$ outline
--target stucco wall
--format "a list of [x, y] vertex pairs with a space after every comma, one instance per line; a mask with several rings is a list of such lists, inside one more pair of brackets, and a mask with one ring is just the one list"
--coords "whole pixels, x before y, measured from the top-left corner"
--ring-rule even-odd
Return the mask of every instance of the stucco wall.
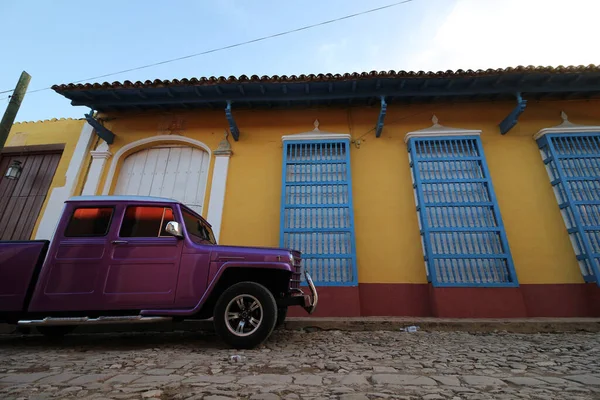
[[[426, 278], [404, 135], [408, 132], [431, 126], [431, 115], [436, 114], [443, 126], [482, 130], [482, 140], [520, 283], [583, 283], [569, 239], [536, 144], [532, 137], [540, 129], [557, 125], [561, 122], [560, 111], [564, 109], [573, 123], [600, 125], [600, 109], [598, 102], [530, 102], [517, 126], [504, 136], [500, 134], [497, 125], [515, 106], [511, 103], [481, 103], [389, 106], [382, 137], [375, 138], [374, 128], [379, 108], [285, 110], [279, 111], [233, 111], [241, 133], [239, 142], [230, 140], [234, 154], [230, 160], [220, 242], [224, 244], [278, 246], [279, 238], [282, 147], [281, 136], [313, 130], [313, 120], [319, 119], [321, 131], [351, 134], [354, 141], [351, 151], [359, 283], [426, 283]], [[134, 116], [111, 114], [106, 126], [117, 135], [110, 150], [113, 155], [124, 145], [146, 137], [157, 135], [162, 116], [152, 113], [141, 113]], [[214, 150], [222, 139], [227, 125], [223, 110], [178, 113], [185, 122], [184, 136], [201, 141]], [[204, 215], [208, 209], [212, 171], [214, 160], [212, 156], [204, 209]], [[104, 186], [109, 159], [100, 186]]]

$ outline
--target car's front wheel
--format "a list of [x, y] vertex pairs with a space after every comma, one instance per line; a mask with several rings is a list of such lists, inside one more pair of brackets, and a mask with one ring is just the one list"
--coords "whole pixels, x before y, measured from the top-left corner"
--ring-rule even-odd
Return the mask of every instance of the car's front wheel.
[[276, 302], [271, 292], [262, 285], [254, 282], [242, 282], [234, 285], [224, 291], [216, 303], [214, 311], [214, 324], [216, 333], [228, 344], [233, 347], [243, 349], [254, 348], [266, 340], [272, 333], [278, 316]]

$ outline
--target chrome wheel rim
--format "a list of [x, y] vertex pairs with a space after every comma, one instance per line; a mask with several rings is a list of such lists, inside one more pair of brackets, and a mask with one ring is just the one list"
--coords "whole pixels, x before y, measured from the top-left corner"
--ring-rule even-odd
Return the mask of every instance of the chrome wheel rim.
[[243, 337], [251, 335], [260, 327], [263, 319], [263, 309], [261, 303], [256, 297], [246, 294], [235, 296], [228, 304], [225, 311], [225, 322], [228, 330], [233, 334], [240, 337]]

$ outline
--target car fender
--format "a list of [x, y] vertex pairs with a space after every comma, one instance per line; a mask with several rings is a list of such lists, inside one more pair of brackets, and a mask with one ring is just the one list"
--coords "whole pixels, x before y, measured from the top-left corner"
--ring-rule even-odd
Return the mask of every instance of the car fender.
[[141, 315], [181, 316], [188, 316], [193, 315], [199, 312], [204, 304], [212, 293], [225, 271], [232, 268], [252, 268], [263, 269], [280, 270], [292, 272], [292, 267], [288, 264], [284, 262], [257, 262], [235, 261], [230, 261], [223, 263], [212, 279], [209, 283], [206, 290], [197, 303], [195, 307], [191, 309], [151, 310], [142, 310]]

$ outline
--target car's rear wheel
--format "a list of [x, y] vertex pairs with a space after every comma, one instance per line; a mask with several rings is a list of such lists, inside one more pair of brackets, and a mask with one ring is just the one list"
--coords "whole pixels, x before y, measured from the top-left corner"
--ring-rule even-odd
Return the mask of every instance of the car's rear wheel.
[[57, 326], [37, 326], [36, 328], [38, 332], [47, 337], [56, 338], [61, 337], [65, 335], [70, 333], [75, 330], [76, 326], [70, 325], [61, 325]]
[[253, 348], [264, 342], [271, 334], [276, 324], [278, 313], [275, 299], [270, 291], [262, 285], [254, 282], [242, 282], [234, 285], [223, 292], [216, 303], [214, 311], [214, 324], [216, 333], [229, 345], [236, 348], [245, 349]]

